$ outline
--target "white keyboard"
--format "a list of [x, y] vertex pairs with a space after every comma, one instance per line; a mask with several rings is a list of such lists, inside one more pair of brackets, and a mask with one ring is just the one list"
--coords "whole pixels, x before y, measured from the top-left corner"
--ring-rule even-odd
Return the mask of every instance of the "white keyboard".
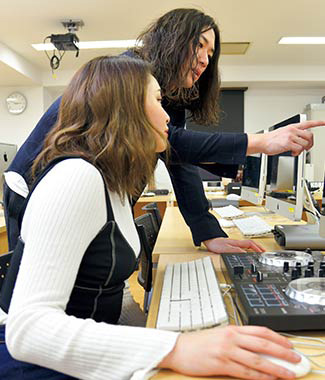
[[214, 211], [219, 214], [221, 218], [227, 219], [231, 219], [240, 217], [244, 215], [244, 212], [236, 207], [232, 205], [227, 205], [229, 206], [213, 208]]
[[272, 227], [261, 218], [258, 216], [254, 215], [249, 217], [238, 219], [233, 220], [233, 221], [236, 226], [241, 232], [245, 237], [255, 237], [264, 236], [270, 233], [272, 229]]
[[207, 257], [193, 261], [170, 264], [166, 266], [161, 297], [156, 326], [156, 328], [174, 331], [184, 331], [200, 329], [229, 323], [228, 316], [211, 258]]

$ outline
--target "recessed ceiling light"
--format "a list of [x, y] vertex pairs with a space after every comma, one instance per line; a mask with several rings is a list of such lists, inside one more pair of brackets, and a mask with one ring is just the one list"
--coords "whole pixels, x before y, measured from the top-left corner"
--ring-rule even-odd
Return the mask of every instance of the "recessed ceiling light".
[[325, 37], [282, 37], [279, 41], [278, 43], [281, 44], [325, 44]]
[[[91, 49], [112, 48], [125, 48], [134, 47], [135, 45], [140, 46], [141, 46], [141, 42], [140, 42], [136, 40], [112, 40], [108, 41], [90, 41], [76, 42], [76, 44], [79, 48], [80, 49]], [[54, 44], [50, 43], [44, 43], [42, 44], [32, 44], [33, 48], [39, 51], [50, 50], [55, 50]]]

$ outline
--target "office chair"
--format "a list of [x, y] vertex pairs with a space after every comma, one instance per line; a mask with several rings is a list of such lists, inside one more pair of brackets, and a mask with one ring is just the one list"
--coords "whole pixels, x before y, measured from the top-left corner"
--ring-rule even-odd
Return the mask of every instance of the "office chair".
[[10, 262], [12, 255], [13, 251], [10, 251], [10, 252], [3, 254], [0, 255], [0, 293], [1, 291], [1, 290], [4, 280], [5, 277], [10, 264]]
[[154, 221], [156, 224], [157, 229], [159, 230], [162, 220], [160, 212], [158, 206], [156, 202], [151, 202], [142, 207], [142, 211], [143, 210], [152, 214]]
[[158, 233], [153, 217], [151, 213], [147, 213], [140, 216], [135, 219], [135, 223], [138, 231], [141, 243], [140, 264], [140, 269], [138, 275], [138, 283], [144, 288], [145, 292], [144, 301], [143, 305], [145, 313], [149, 312], [148, 311], [150, 300], [150, 295], [152, 287], [152, 270], [153, 266], [152, 259], [152, 253], [157, 237]]

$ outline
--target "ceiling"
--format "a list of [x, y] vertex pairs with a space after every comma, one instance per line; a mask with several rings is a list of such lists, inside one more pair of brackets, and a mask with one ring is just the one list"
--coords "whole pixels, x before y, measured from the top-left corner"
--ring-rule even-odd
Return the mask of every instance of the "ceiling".
[[[298, 73], [307, 66], [316, 79], [325, 87], [325, 77], [314, 75], [318, 71], [324, 74], [325, 52], [325, 45], [306, 46], [302, 45], [277, 45], [280, 36], [321, 36], [325, 34], [324, 22], [325, 18], [325, 0], [206, 0], [196, 1], [166, 0], [162, 1], [152, 0], [63, 0], [47, 2], [43, 0], [0, 0], [0, 86], [30, 86], [42, 84], [42, 78], [50, 72], [49, 62], [44, 52], [38, 52], [31, 47], [31, 43], [41, 43], [49, 34], [62, 34], [67, 33], [59, 21], [66, 19], [83, 19], [85, 26], [76, 33], [81, 41], [112, 39], [134, 39], [152, 21], [167, 11], [177, 7], [195, 7], [201, 9], [215, 18], [220, 28], [223, 42], [251, 42], [245, 55], [221, 55], [221, 67], [264, 67], [275, 68], [288, 67]], [[94, 56], [120, 53], [116, 50], [95, 49], [81, 51], [78, 59], [73, 52], [66, 52], [58, 71], [75, 70]], [[28, 64], [31, 71], [20, 70], [19, 65], [14, 68], [6, 59], [8, 53]], [[25, 74], [33, 71], [33, 75]]]

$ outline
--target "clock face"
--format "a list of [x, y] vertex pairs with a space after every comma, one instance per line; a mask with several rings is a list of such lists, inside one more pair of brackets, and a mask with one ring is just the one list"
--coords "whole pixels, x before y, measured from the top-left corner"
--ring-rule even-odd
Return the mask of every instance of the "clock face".
[[11, 114], [20, 114], [25, 110], [27, 105], [27, 101], [26, 97], [22, 94], [17, 92], [14, 92], [7, 97], [6, 102], [8, 110]]

